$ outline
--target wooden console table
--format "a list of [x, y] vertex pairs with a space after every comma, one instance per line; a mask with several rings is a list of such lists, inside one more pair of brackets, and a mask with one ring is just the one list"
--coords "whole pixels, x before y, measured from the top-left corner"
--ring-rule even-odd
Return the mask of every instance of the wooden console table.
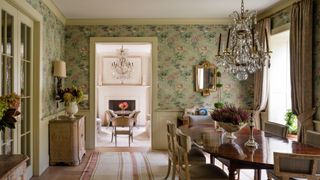
[[18, 155], [0, 155], [0, 180], [25, 180], [26, 178], [26, 163], [29, 158], [25, 155], [20, 154]]
[[73, 120], [66, 116], [59, 116], [58, 120], [54, 119], [49, 121], [49, 138], [50, 142], [49, 146], [50, 161], [50, 165], [57, 165], [62, 163], [69, 165], [79, 165], [85, 152], [85, 116], [77, 116]]

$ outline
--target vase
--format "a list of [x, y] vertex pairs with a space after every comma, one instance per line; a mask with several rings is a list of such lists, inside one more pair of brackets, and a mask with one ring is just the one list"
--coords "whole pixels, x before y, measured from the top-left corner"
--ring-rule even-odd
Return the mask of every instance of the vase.
[[219, 122], [218, 122], [220, 127], [222, 127], [226, 132], [226, 137], [230, 139], [234, 139], [238, 138], [234, 135], [234, 132], [236, 132], [243, 128], [246, 124], [247, 123], [244, 123], [240, 125], [236, 125], [231, 123]]
[[77, 102], [70, 102], [66, 108], [65, 110], [67, 114], [68, 114], [70, 118], [75, 118], [75, 116], [74, 116], [78, 111], [78, 107]]

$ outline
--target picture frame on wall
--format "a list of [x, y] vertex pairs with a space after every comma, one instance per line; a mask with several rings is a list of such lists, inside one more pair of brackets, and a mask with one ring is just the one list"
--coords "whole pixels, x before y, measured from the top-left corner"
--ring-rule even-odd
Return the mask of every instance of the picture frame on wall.
[[113, 62], [117, 61], [117, 57], [110, 57], [106, 56], [102, 58], [102, 85], [142, 85], [142, 57], [138, 56], [127, 57], [128, 61], [133, 63], [133, 68], [128, 79], [120, 80], [122, 79], [117, 79], [115, 72], [112, 66]]

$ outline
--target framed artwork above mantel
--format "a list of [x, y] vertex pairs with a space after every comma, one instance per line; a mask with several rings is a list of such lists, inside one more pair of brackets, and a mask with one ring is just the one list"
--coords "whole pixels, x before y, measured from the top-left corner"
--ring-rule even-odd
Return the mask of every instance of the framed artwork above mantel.
[[133, 68], [129, 78], [122, 80], [117, 78], [114, 69], [113, 71], [112, 63], [116, 61], [118, 57], [114, 56], [105, 56], [101, 58], [102, 62], [101, 73], [102, 79], [101, 77], [102, 85], [142, 85], [142, 77], [143, 79], [142, 72], [142, 57], [138, 56], [128, 56], [127, 59], [128, 61], [133, 63]]

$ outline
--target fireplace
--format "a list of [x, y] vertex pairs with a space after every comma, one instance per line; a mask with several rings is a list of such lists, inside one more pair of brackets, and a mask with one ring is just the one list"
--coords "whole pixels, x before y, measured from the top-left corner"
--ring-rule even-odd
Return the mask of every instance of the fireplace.
[[109, 100], [109, 109], [116, 111], [117, 111], [121, 110], [118, 105], [122, 102], [127, 102], [128, 104], [128, 108], [125, 110], [130, 111], [136, 110], [135, 109], [136, 101], [134, 100]]

